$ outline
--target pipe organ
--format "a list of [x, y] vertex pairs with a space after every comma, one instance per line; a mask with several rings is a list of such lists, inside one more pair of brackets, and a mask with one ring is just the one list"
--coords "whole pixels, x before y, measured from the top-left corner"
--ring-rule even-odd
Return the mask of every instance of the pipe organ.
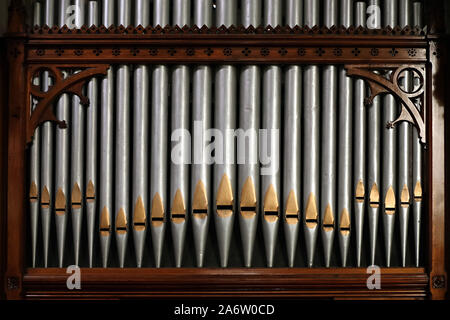
[[[441, 296], [439, 288], [427, 289], [436, 279], [427, 270], [434, 250], [430, 247], [429, 225], [434, 225], [431, 197], [433, 136], [430, 104], [432, 83], [426, 62], [437, 57], [430, 52], [423, 18], [426, 4], [416, 0], [214, 0], [60, 0], [34, 1], [33, 24], [25, 45], [27, 69], [31, 82], [24, 87], [27, 102], [24, 161], [27, 201], [22, 205], [26, 231], [23, 236], [24, 292], [41, 293], [35, 284], [54, 271], [61, 278], [66, 267], [75, 265], [105, 285], [117, 275], [153, 276], [157, 294], [168, 294], [156, 279], [175, 276], [191, 290], [184, 277], [198, 276], [207, 292], [220, 295], [207, 285], [209, 277], [225, 277], [219, 288], [255, 271], [261, 282], [264, 277], [310, 279], [320, 275], [343, 275], [342, 292], [327, 295], [357, 297], [361, 292], [348, 293], [344, 287], [355, 277], [365, 291], [366, 267], [377, 265], [389, 281], [382, 297], [400, 296], [397, 276], [415, 280], [410, 297]], [[304, 280], [295, 280], [291, 295], [307, 296]]]

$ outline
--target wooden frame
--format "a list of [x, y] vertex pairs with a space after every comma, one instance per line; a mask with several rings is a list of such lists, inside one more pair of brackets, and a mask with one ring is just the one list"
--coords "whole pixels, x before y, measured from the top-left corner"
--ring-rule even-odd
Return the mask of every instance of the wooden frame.
[[[360, 28], [252, 28], [204, 28], [157, 27], [153, 28], [113, 26], [108, 28], [104, 26], [71, 30], [67, 28], [47, 27], [26, 30], [24, 23], [24, 8], [21, 0], [13, 0], [10, 9], [9, 32], [7, 36], [7, 56], [9, 69], [8, 132], [6, 238], [5, 292], [8, 299], [156, 297], [267, 297], [374, 298], [426, 298], [441, 299], [445, 298], [447, 278], [445, 267], [445, 203], [445, 154], [444, 89], [443, 85], [445, 76], [443, 64], [446, 48], [443, 38], [439, 36], [439, 21], [430, 26], [431, 35], [425, 36], [421, 30], [408, 28], [371, 31]], [[333, 269], [82, 269], [83, 292], [68, 291], [65, 286], [67, 276], [64, 269], [26, 269], [25, 264], [25, 227], [27, 222], [26, 149], [36, 126], [45, 121], [57, 121], [49, 107], [58, 95], [65, 92], [81, 95], [81, 86], [90, 77], [104, 73], [110, 64], [123, 63], [258, 63], [345, 64], [350, 75], [366, 78], [376, 93], [389, 92], [405, 104], [399, 120], [412, 122], [420, 131], [426, 146], [427, 189], [426, 193], [428, 220], [427, 249], [428, 255], [426, 268], [382, 268], [383, 288], [379, 291], [370, 291], [366, 285], [366, 269], [347, 268]], [[391, 85], [382, 84], [375, 76], [359, 71], [377, 68], [400, 68], [407, 65], [423, 74], [423, 98], [425, 107], [421, 114], [414, 113], [408, 106], [408, 97], [395, 89], [395, 79], [391, 79]], [[76, 67], [86, 70], [77, 76], [59, 82], [47, 93], [40, 93], [31, 84], [33, 73], [45, 69], [50, 70], [57, 77], [59, 68]], [[41, 99], [40, 112], [29, 116], [30, 93]], [[429, 10], [439, 11], [442, 0], [430, 1]]]

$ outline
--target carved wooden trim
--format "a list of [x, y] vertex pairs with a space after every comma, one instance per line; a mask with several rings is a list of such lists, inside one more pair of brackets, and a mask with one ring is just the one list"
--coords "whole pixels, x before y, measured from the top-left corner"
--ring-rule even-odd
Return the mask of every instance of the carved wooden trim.
[[[31, 65], [28, 69], [28, 75], [29, 93], [35, 98], [39, 100], [38, 104], [28, 120], [27, 129], [26, 142], [30, 143], [37, 127], [44, 122], [49, 121], [57, 123], [60, 128], [65, 128], [66, 124], [64, 120], [58, 120], [55, 115], [52, 106], [57, 97], [64, 93], [70, 93], [79, 96], [81, 104], [85, 106], [89, 104], [88, 98], [82, 94], [82, 88], [86, 81], [95, 76], [101, 75], [105, 75], [110, 65], [82, 65], [77, 67], [85, 67], [85, 70], [72, 75], [67, 78], [63, 78], [62, 69], [73, 68], [73, 65], [50, 65], [46, 66], [38, 65]], [[32, 80], [38, 73], [44, 71], [49, 71], [50, 75], [54, 78], [54, 83], [48, 92], [44, 92], [38, 87], [31, 84]]]
[[[421, 106], [424, 106], [426, 101], [426, 70], [425, 65], [415, 65], [411, 64], [405, 65], [391, 65], [385, 64], [381, 65], [371, 64], [369, 65], [346, 65], [347, 75], [365, 79], [369, 84], [371, 91], [371, 95], [366, 100], [366, 104], [372, 104], [374, 97], [380, 94], [387, 93], [393, 94], [401, 103], [401, 111], [397, 119], [386, 124], [388, 128], [392, 128], [398, 123], [404, 121], [409, 122], [415, 126], [422, 144], [426, 145], [426, 131], [425, 122], [426, 108], [424, 107], [420, 111], [416, 106], [414, 100], [419, 99]], [[420, 77], [420, 88], [413, 92], [408, 93], [400, 88], [399, 77], [403, 71], [414, 71]], [[373, 72], [379, 70], [387, 70], [393, 71], [388, 78]]]

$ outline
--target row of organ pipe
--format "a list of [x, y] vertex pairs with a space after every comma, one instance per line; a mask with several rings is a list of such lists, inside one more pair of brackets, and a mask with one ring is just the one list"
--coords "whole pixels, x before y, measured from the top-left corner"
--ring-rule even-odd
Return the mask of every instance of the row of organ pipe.
[[[81, 107], [79, 97], [63, 94], [55, 105], [57, 117], [68, 122], [68, 129], [56, 129], [53, 124], [45, 123], [36, 130], [30, 153], [30, 195], [31, 265], [47, 267], [74, 264], [86, 267], [110, 267], [112, 247], [119, 267], [124, 267], [134, 247], [134, 267], [160, 266], [170, 234], [174, 267], [182, 267], [186, 249], [194, 256], [197, 267], [205, 266], [206, 247], [213, 251], [221, 267], [229, 267], [230, 245], [239, 232], [241, 242], [241, 266], [251, 267], [255, 255], [263, 256], [268, 267], [280, 265], [280, 256], [287, 267], [299, 266], [297, 256], [305, 256], [301, 266], [331, 266], [333, 254], [338, 255], [338, 266], [391, 265], [392, 252], [399, 248], [399, 266], [420, 265], [422, 198], [422, 149], [416, 131], [410, 124], [402, 123], [395, 129], [386, 130], [386, 123], [395, 119], [400, 109], [392, 95], [376, 97], [372, 106], [363, 105], [369, 90], [364, 82], [347, 77], [343, 66], [281, 65], [260, 66], [208, 65], [112, 65], [105, 78], [90, 80], [84, 89], [90, 101], [89, 108]], [[114, 0], [92, 1], [46, 0], [34, 3], [34, 25], [66, 25], [70, 5], [77, 5], [76, 25], [83, 25], [207, 25], [281, 25], [366, 26], [369, 6], [378, 5], [382, 14], [375, 18], [376, 27], [421, 25], [422, 3], [408, 0], [363, 1], [341, 0], [241, 0], [239, 20], [236, 0], [153, 0]], [[280, 133], [269, 138], [271, 166], [260, 164], [261, 135], [250, 135], [245, 154], [238, 162], [234, 136], [227, 134], [229, 129], [256, 132], [261, 128]], [[223, 150], [214, 150], [215, 157], [220, 153], [224, 161], [213, 164], [209, 162], [211, 139], [207, 132], [210, 127], [222, 132]], [[192, 133], [197, 123], [201, 132], [190, 141], [185, 134], [173, 139], [174, 129], [185, 129]], [[407, 71], [402, 78], [403, 90], [412, 91], [415, 85], [414, 75]], [[45, 91], [52, 85], [52, 79], [48, 72], [33, 81]], [[201, 153], [194, 152], [193, 145], [198, 138], [203, 149]], [[143, 263], [145, 253], [153, 256], [152, 265]], [[213, 236], [217, 238], [217, 246], [206, 246]], [[261, 238], [258, 233], [262, 233], [263, 246], [254, 245]], [[180, 162], [170, 157], [175, 149]], [[381, 246], [384, 257], [375, 258]], [[66, 236], [71, 225], [72, 240]], [[69, 241], [73, 257], [68, 256]], [[49, 256], [55, 256], [54, 262], [49, 263]], [[88, 257], [80, 263], [80, 255]], [[284, 250], [283, 256], [275, 251]]]

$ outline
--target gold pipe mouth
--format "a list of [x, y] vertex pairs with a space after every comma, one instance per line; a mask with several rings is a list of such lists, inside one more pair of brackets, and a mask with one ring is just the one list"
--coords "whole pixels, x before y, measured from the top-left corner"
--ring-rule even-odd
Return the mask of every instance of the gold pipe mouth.
[[278, 220], [279, 216], [279, 205], [278, 196], [273, 184], [270, 184], [266, 192], [264, 200], [264, 218], [267, 222], [271, 222], [272, 223]]
[[254, 218], [256, 215], [257, 200], [256, 195], [255, 188], [252, 177], [248, 176], [243, 186], [241, 194], [240, 211], [242, 216], [247, 219]]
[[385, 210], [386, 214], [391, 215], [395, 214], [395, 210], [396, 204], [395, 194], [393, 189], [392, 186], [390, 186], [386, 194], [385, 199]]
[[154, 196], [152, 201], [151, 216], [151, 224], [155, 227], [159, 227], [163, 225], [165, 221], [164, 207], [161, 196], [160, 196], [158, 192], [156, 192]]
[[421, 182], [419, 181], [417, 181], [414, 190], [414, 201], [417, 202], [421, 202], [422, 200], [422, 189]]
[[408, 208], [410, 204], [410, 197], [409, 190], [406, 184], [404, 184], [401, 194], [400, 201], [401, 199], [401, 204], [400, 202], [401, 207], [406, 208]]
[[125, 212], [123, 208], [120, 208], [117, 216], [116, 221], [115, 229], [117, 234], [122, 235], [127, 233], [128, 231], [128, 227], [127, 218]]
[[217, 211], [217, 215], [222, 218], [230, 217], [233, 213], [234, 206], [233, 205], [234, 200], [233, 193], [230, 181], [227, 175], [228, 174], [224, 174], [220, 183], [217, 193], [216, 207]]
[[193, 198], [192, 213], [193, 217], [197, 219], [205, 219], [208, 215], [208, 202], [206, 190], [205, 186], [202, 180], [199, 180], [197, 183]]
[[241, 207], [240, 210], [242, 216], [247, 219], [254, 218], [256, 215], [256, 206], [252, 207]]
[[371, 191], [369, 197], [369, 203], [370, 207], [375, 208], [379, 208], [380, 202], [380, 197], [378, 187], [376, 183], [374, 183], [371, 189]]
[[332, 209], [330, 204], [328, 203], [326, 208], [325, 211], [323, 220], [322, 225], [323, 230], [327, 232], [333, 231], [335, 227], [334, 222], [334, 217]]
[[135, 206], [133, 218], [133, 226], [134, 230], [139, 231], [144, 231], [146, 228], [146, 216], [144, 204], [141, 196], [138, 196]]
[[66, 210], [66, 198], [64, 193], [62, 190], [62, 188], [59, 188], [56, 195], [55, 204], [55, 211], [58, 216], [61, 216], [65, 214]]
[[49, 209], [50, 207], [50, 195], [46, 185], [43, 189], [42, 192], [41, 203], [41, 207], [44, 209]]
[[81, 191], [79, 187], [78, 183], [75, 183], [73, 188], [72, 191], [71, 202], [72, 200], [72, 208], [75, 209], [80, 209], [82, 205], [82, 196]]
[[355, 198], [356, 202], [360, 203], [364, 202], [365, 198], [365, 191], [364, 184], [362, 180], [359, 180], [358, 185], [357, 183], [355, 194]]
[[339, 228], [340, 232], [343, 236], [347, 236], [350, 234], [351, 222], [350, 216], [348, 211], [345, 207], [342, 211], [340, 219], [340, 223]]
[[312, 229], [316, 228], [319, 222], [318, 212], [317, 208], [316, 199], [315, 195], [311, 192], [308, 198], [308, 199], [305, 211], [305, 223], [308, 228]]
[[102, 209], [100, 220], [100, 235], [103, 236], [109, 236], [111, 232], [111, 226], [110, 221], [109, 212], [106, 206]]
[[186, 212], [184, 200], [183, 196], [180, 189], [177, 189], [172, 205], [171, 216], [172, 223], [173, 222], [177, 224], [183, 223], [186, 219]]
[[299, 221], [299, 208], [297, 198], [295, 193], [292, 189], [289, 194], [286, 202], [285, 219], [288, 224], [297, 224]]
[[86, 201], [89, 203], [91, 203], [95, 201], [95, 188], [93, 183], [92, 180], [89, 180], [89, 182], [87, 186], [86, 195]]
[[29, 195], [30, 202], [32, 202], [33, 203], [38, 201], [38, 192], [36, 183], [33, 181], [30, 186], [30, 190]]

